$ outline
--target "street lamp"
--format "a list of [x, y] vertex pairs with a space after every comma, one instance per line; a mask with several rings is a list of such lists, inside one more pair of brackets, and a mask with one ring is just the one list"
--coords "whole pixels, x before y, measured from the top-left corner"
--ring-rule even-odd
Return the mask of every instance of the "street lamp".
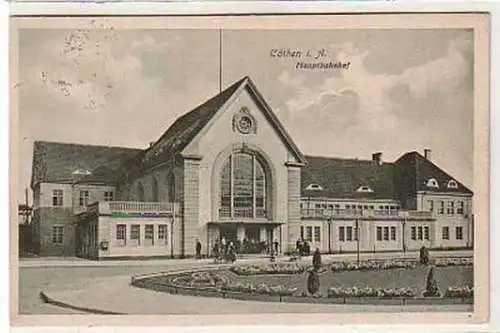
[[409, 216], [409, 212], [405, 211], [406, 212], [401, 212], [401, 216], [403, 217], [402, 222], [402, 246], [404, 254], [406, 252], [405, 235], [405, 227], [407, 220]]
[[360, 260], [360, 241], [359, 224], [359, 219], [357, 218], [356, 217], [355, 224], [357, 244], [357, 262], [359, 268]]

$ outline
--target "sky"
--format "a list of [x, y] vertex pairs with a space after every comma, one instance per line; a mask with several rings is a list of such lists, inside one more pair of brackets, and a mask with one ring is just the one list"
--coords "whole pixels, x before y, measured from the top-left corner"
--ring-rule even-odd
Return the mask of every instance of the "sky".
[[[473, 31], [464, 29], [402, 30], [224, 30], [220, 39], [218, 30], [146, 30], [109, 28], [92, 30], [24, 29], [19, 32], [19, 64], [17, 88], [19, 92], [19, 136], [20, 186], [29, 188], [33, 142], [37, 140], [144, 148], [157, 139], [180, 116], [219, 92], [219, 65], [222, 59], [222, 88], [226, 87], [246, 75], [250, 77], [303, 153], [307, 155], [370, 159], [373, 152], [382, 152], [383, 161], [392, 162], [406, 152], [432, 149], [432, 161], [468, 187], [472, 187], [473, 137]], [[346, 68], [316, 69], [296, 68], [299, 61], [306, 63], [341, 63]], [[302, 53], [301, 57], [277, 57], [280, 50], [291, 55]], [[24, 203], [24, 193], [20, 191], [18, 198]], [[320, 49], [322, 57], [313, 59]], [[308, 50], [314, 56], [306, 57]]]

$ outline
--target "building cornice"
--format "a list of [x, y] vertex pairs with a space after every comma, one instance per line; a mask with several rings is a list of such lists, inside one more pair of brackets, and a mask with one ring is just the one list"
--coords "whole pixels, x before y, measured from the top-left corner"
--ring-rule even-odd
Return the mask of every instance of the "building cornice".
[[301, 162], [289, 161], [288, 161], [283, 164], [287, 167], [297, 167], [301, 168], [306, 166], [306, 164]]

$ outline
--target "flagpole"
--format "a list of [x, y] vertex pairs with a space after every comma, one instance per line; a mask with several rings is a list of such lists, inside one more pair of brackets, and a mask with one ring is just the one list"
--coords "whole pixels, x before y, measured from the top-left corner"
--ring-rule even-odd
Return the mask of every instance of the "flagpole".
[[222, 29], [219, 29], [219, 92], [223, 91], [222, 90]]

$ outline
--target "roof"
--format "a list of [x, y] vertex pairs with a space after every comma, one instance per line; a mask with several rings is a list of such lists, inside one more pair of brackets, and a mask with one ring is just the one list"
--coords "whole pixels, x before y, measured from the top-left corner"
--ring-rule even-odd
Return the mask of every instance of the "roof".
[[243, 86], [248, 87], [250, 91], [261, 105], [266, 116], [281, 135], [285, 143], [288, 147], [295, 155], [299, 163], [305, 163], [304, 157], [288, 134], [285, 129], [248, 76], [247, 75], [221, 92], [189, 112], [177, 119], [155, 143], [144, 152], [142, 160], [143, 164], [152, 165], [157, 164], [182, 152], [202, 130], [234, 94]]
[[[306, 197], [369, 199], [400, 199], [407, 194], [411, 195], [419, 191], [446, 193], [472, 194], [472, 191], [429, 160], [417, 152], [409, 152], [400, 157], [396, 162], [392, 163], [385, 162], [380, 164], [371, 160], [346, 159], [311, 156], [305, 156], [309, 164], [302, 170], [301, 179], [301, 196]], [[439, 188], [429, 188], [426, 183], [430, 179], [434, 179], [439, 183]], [[447, 185], [449, 180], [455, 180], [458, 188], [449, 188]], [[369, 187], [372, 191], [360, 192], [356, 190], [363, 186]], [[307, 189], [312, 184], [318, 184], [322, 189]]]
[[118, 147], [103, 146], [41, 141], [35, 141], [34, 146], [31, 184], [32, 188], [37, 182], [71, 182], [74, 178], [73, 174], [76, 170], [89, 171], [93, 174], [88, 177], [89, 182], [91, 179], [108, 182], [112, 181], [115, 177], [108, 177], [112, 174], [116, 175], [124, 162], [142, 151], [137, 149]]
[[[396, 176], [399, 176], [402, 181], [405, 177], [406, 179], [405, 185], [397, 189], [401, 192], [412, 192], [421, 191], [445, 193], [459, 193], [472, 194], [473, 192], [468, 188], [435, 164], [431, 160], [427, 159], [419, 153], [415, 151], [405, 154], [395, 162], [397, 172]], [[435, 179], [440, 187], [437, 188], [428, 187], [427, 182], [431, 179]], [[447, 185], [450, 180], [454, 180], [457, 184], [457, 188], [449, 188]]]
[[[379, 165], [377, 162], [370, 160], [365, 160], [334, 158], [311, 156], [305, 156], [309, 164], [302, 169], [301, 180], [301, 195], [311, 197], [350, 198], [396, 199], [396, 193], [394, 188], [393, 163], [384, 163]], [[317, 184], [321, 186], [322, 190], [309, 190], [305, 189], [311, 184]], [[363, 186], [367, 186], [374, 192], [358, 192], [357, 190]]]
[[178, 118], [153, 145], [144, 152], [144, 156], [148, 164], [152, 164], [165, 158], [173, 156], [182, 151], [194, 138], [201, 130], [212, 118], [216, 113], [235, 92], [246, 78], [246, 77], [233, 84], [223, 91], [184, 115]]

